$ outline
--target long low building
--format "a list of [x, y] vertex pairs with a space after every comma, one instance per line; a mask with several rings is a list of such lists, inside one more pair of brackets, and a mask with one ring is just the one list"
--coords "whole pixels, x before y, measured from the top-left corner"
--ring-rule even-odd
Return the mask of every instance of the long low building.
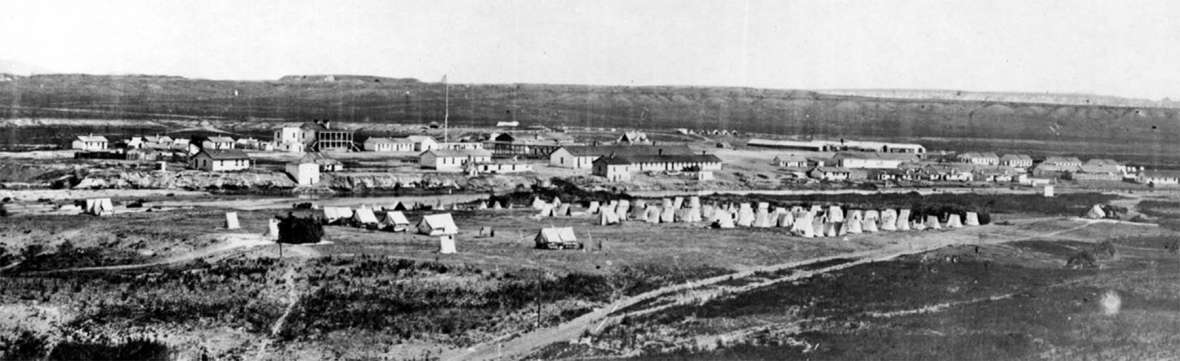
[[798, 150], [819, 152], [844, 151], [876, 152], [885, 153], [912, 153], [922, 155], [926, 153], [925, 147], [919, 144], [911, 143], [892, 143], [888, 142], [832, 140], [811, 140], [805, 141], [756, 139], [747, 140], [747, 146]]
[[485, 150], [453, 150], [433, 149], [422, 153], [419, 157], [419, 163], [422, 168], [433, 169], [440, 171], [445, 171], [460, 172], [464, 170], [464, 165], [471, 164], [487, 163], [491, 162], [492, 152]]
[[592, 169], [594, 160], [600, 157], [613, 155], [620, 156], [643, 155], [674, 154], [693, 154], [692, 150], [685, 145], [664, 145], [660, 146], [644, 145], [566, 145], [559, 148], [549, 155], [549, 164], [555, 167], [579, 169]]
[[720, 170], [722, 166], [721, 159], [711, 154], [657, 154], [655, 155], [620, 155], [598, 157], [594, 162], [592, 170], [593, 175], [604, 177], [612, 181], [623, 181], [630, 180], [635, 172], [658, 171], [713, 171]]

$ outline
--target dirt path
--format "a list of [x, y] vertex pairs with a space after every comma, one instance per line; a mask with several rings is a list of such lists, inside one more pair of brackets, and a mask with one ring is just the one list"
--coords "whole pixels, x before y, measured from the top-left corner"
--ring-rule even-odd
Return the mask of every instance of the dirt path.
[[[1000, 243], [1054, 236], [1082, 229], [1097, 223], [1084, 222], [1073, 227], [1015, 238], [997, 237], [967, 241], [970, 237], [947, 237], [922, 244], [896, 245], [880, 249], [807, 259], [756, 268], [681, 284], [670, 285], [637, 295], [621, 299], [558, 326], [537, 329], [507, 341], [497, 340], [477, 345], [466, 349], [452, 350], [442, 355], [442, 360], [511, 360], [523, 357], [546, 345], [575, 339], [591, 328], [609, 323], [613, 313], [617, 310], [662, 296], [714, 285], [723, 282], [751, 277], [757, 273], [771, 273], [815, 263], [839, 259], [854, 259], [853, 261], [826, 268], [804, 272], [798, 272], [743, 287], [738, 291], [746, 291], [776, 283], [802, 279], [866, 263], [885, 261], [901, 256], [922, 253], [948, 246], [963, 244]], [[974, 227], [981, 232], [995, 226]]]
[[303, 293], [300, 288], [296, 279], [297, 274], [295, 267], [290, 267], [284, 275], [284, 286], [288, 290], [287, 297], [289, 300], [283, 314], [272, 324], [269, 337], [263, 339], [255, 353], [254, 361], [260, 361], [265, 359], [267, 352], [274, 340], [281, 332], [287, 320], [293, 312], [302, 298]]

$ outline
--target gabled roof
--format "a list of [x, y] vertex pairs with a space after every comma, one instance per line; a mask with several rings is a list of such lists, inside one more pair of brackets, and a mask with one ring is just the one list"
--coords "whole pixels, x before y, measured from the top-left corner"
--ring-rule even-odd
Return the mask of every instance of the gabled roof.
[[430, 136], [416, 135], [411, 135], [404, 138], [407, 140], [414, 143], [427, 142], [432, 142], [437, 143], [437, 140]]
[[851, 170], [847, 168], [835, 167], [817, 167], [813, 170], [823, 173], [851, 173]]
[[432, 154], [438, 157], [491, 157], [493, 152], [482, 149], [433, 149], [422, 153], [421, 155]]
[[538, 233], [535, 239], [537, 242], [558, 243], [577, 242], [577, 239], [572, 227], [552, 227], [550, 228], [542, 228]]
[[331, 164], [340, 164], [342, 163], [338, 160], [326, 157], [321, 153], [308, 153], [302, 157], [301, 157], [298, 163], [312, 163], [320, 165]]
[[1011, 161], [1021, 161], [1030, 162], [1033, 160], [1030, 156], [1022, 154], [1005, 154], [1001, 158], [1001, 160], [1006, 162]]
[[441, 234], [454, 234], [458, 233], [458, 229], [450, 213], [443, 214], [425, 215], [418, 225], [418, 227], [422, 232], [424, 228], [434, 231], [441, 231]]
[[795, 154], [788, 154], [776, 157], [783, 162], [807, 162], [808, 160], [807, 158], [801, 155]]
[[215, 136], [207, 138], [207, 141], [218, 143], [233, 143], [234, 141], [235, 140], [231, 137], [223, 136]]
[[106, 137], [101, 135], [97, 136], [93, 135], [79, 135], [76, 139], [85, 142], [106, 142], [108, 141]]
[[606, 164], [626, 164], [649, 163], [720, 163], [721, 159], [714, 155], [710, 154], [674, 154], [654, 155], [649, 154], [645, 155], [603, 156], [595, 160], [595, 162], [603, 162]]
[[237, 149], [217, 150], [206, 150], [202, 149], [196, 156], [204, 154], [215, 160], [225, 160], [246, 159], [250, 159], [247, 153]]
[[1046, 158], [1043, 164], [1066, 164], [1075, 163], [1079, 164], [1082, 163], [1080, 159], [1076, 157], [1051, 156]]
[[870, 152], [839, 152], [833, 156], [832, 160], [851, 159], [861, 159], [882, 160], [917, 161], [917, 155], [910, 153], [892, 153]]
[[558, 149], [564, 149], [574, 156], [608, 156], [612, 154], [619, 156], [660, 154], [661, 152], [666, 155], [685, 154], [692, 154], [693, 152], [690, 148], [685, 145], [667, 145], [663, 146], [641, 145], [603, 145], [599, 146], [585, 145], [567, 145]]
[[363, 142], [366, 143], [376, 143], [391, 144], [400, 143], [393, 139], [386, 137], [369, 137]]
[[959, 155], [959, 158], [971, 159], [984, 158], [999, 158], [995, 153], [991, 152], [968, 152]]

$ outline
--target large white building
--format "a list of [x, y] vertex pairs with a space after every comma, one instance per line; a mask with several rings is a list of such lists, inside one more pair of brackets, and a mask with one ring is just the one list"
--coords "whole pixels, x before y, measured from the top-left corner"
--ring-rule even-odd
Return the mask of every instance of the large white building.
[[282, 151], [295, 152], [302, 152], [309, 138], [306, 137], [308, 133], [300, 127], [282, 127], [275, 131], [273, 139], [275, 149]]
[[110, 144], [105, 136], [83, 135], [85, 136], [77, 136], [75, 140], [71, 143], [71, 148], [80, 150], [91, 151], [106, 150]]
[[661, 154], [693, 154], [692, 150], [682, 145], [659, 146], [643, 145], [608, 145], [604, 146], [584, 145], [564, 145], [549, 154], [549, 164], [554, 167], [580, 169], [591, 169], [595, 159], [604, 156], [656, 155]]
[[370, 137], [364, 141], [363, 146], [365, 151], [376, 152], [410, 152], [414, 151], [414, 143], [411, 142], [404, 138]]
[[596, 159], [593, 164], [592, 175], [604, 177], [612, 181], [625, 181], [631, 179], [634, 172], [677, 172], [681, 171], [708, 172], [720, 170], [722, 166], [720, 158], [711, 154], [657, 154], [653, 155], [623, 155], [603, 156]]
[[914, 161], [917, 159], [908, 159], [903, 156], [888, 155], [883, 153], [867, 152], [844, 152], [836, 155], [834, 159], [839, 167], [849, 169], [897, 169], [903, 162], [910, 161]]
[[460, 172], [464, 170], [464, 166], [468, 164], [489, 163], [491, 160], [492, 152], [485, 150], [451, 150], [433, 149], [423, 152], [419, 157], [419, 163], [422, 168], [431, 169], [442, 171]]
[[320, 181], [320, 168], [319, 163], [300, 161], [287, 164], [285, 170], [295, 181], [297, 185], [304, 186], [318, 184]]

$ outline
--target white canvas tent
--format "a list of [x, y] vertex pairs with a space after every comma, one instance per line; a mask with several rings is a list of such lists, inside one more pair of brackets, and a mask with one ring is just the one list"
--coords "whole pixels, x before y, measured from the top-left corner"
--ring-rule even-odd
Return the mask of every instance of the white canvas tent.
[[392, 204], [381, 207], [383, 211], [404, 211], [409, 209], [409, 206], [400, 201], [396, 201]]
[[444, 214], [424, 215], [417, 225], [417, 229], [420, 234], [435, 236], [444, 235], [454, 235], [458, 233], [458, 229], [450, 213], [442, 213]]
[[645, 201], [641, 200], [637, 200], [633, 206], [630, 218], [634, 218], [638, 220], [645, 221], [647, 220], [648, 207]]
[[388, 211], [383, 213], [383, 217], [380, 221], [380, 226], [385, 229], [395, 232], [400, 232], [407, 231], [411, 224], [407, 217], [401, 211]]
[[919, 220], [914, 220], [911, 228], [916, 231], [922, 231], [928, 228], [927, 227], [927, 226]]
[[881, 212], [880, 230], [885, 231], [897, 231], [897, 211], [893, 209], [887, 209]]
[[457, 253], [454, 235], [448, 235], [441, 235], [439, 238], [439, 254], [453, 254]]
[[842, 209], [838, 206], [833, 205], [828, 207], [827, 217], [829, 222], [833, 222], [838, 223], [845, 221], [844, 211], [843, 213]]
[[749, 203], [742, 203], [739, 208], [737, 214], [735, 222], [738, 226], [747, 227], [751, 227], [755, 219], [755, 214]]
[[353, 223], [359, 226], [376, 226], [379, 222], [372, 210], [370, 208], [362, 207], [356, 210], [353, 215], [352, 219]]
[[84, 212], [91, 215], [102, 216], [113, 214], [113, 204], [109, 198], [99, 198], [97, 199], [87, 199], [85, 202]]
[[688, 199], [689, 207], [692, 208], [701, 208], [700, 196], [693, 196]]
[[724, 229], [735, 228], [734, 219], [733, 221], [732, 215], [727, 212], [715, 212], [715, 219], [711, 225], [714, 228], [720, 228]]
[[831, 223], [827, 221], [825, 214], [821, 216], [817, 216], [813, 218], [812, 227], [816, 232], [816, 237], [828, 237], [829, 232], [833, 230], [829, 228], [829, 224], [835, 225], [835, 223]]
[[492, 209], [495, 210], [499, 210], [503, 209], [503, 208], [500, 202], [497, 201], [493, 203]]
[[627, 221], [630, 210], [630, 202], [627, 200], [619, 200], [617, 207], [615, 210], [615, 212], [620, 221]]
[[810, 212], [802, 212], [795, 218], [791, 228], [791, 232], [796, 235], [803, 237], [810, 238], [815, 236], [814, 232], [813, 223], [814, 213]]
[[554, 216], [556, 217], [559, 216], [563, 217], [572, 215], [570, 207], [571, 208], [569, 204], [560, 204], [555, 208], [555, 212]]
[[867, 233], [874, 233], [879, 231], [877, 221], [877, 219], [873, 218], [865, 217], [862, 223], [862, 230]]
[[897, 220], [897, 230], [902, 231], [907, 231], [911, 229], [910, 224], [910, 215], [911, 211], [908, 209], [902, 209], [898, 211]]
[[660, 217], [661, 211], [660, 207], [652, 205], [647, 207], [644, 214], [643, 219], [647, 222], [652, 224], [656, 224], [660, 223]]
[[538, 210], [542, 209], [545, 205], [549, 204], [545, 202], [539, 197], [534, 197], [533, 201], [532, 201], [531, 205], [534, 209], [538, 209]]
[[235, 212], [225, 212], [225, 225], [226, 229], [241, 229], [237, 213]]
[[760, 203], [755, 215], [755, 218], [752, 225], [753, 227], [762, 228], [768, 228], [774, 226], [775, 221], [771, 218], [767, 204], [767, 208], [763, 208], [762, 205], [767, 203]]
[[619, 224], [620, 222], [618, 216], [613, 212], [609, 209], [604, 209], [598, 214], [600, 215], [599, 220], [599, 224], [604, 226], [606, 225]]
[[964, 223], [965, 226], [979, 226], [980, 224], [977, 212], [967, 212]]
[[477, 207], [478, 210], [485, 210], [489, 208], [487, 204], [487, 202], [481, 201], [479, 201]]
[[675, 197], [673, 200], [672, 208], [673, 206], [676, 210], [677, 209], [683, 208], [684, 204], [684, 198], [682, 197]]
[[600, 210], [600, 203], [597, 201], [591, 201], [588, 208], [587, 212], [590, 214], [597, 214]]
[[563, 204], [559, 197], [554, 197], [554, 200], [550, 203], [553, 204], [555, 206], [557, 206]]
[[774, 214], [774, 221], [777, 227], [784, 228], [790, 227], [794, 221], [794, 217], [790, 212], [783, 208], [777, 208]]
[[573, 230], [571, 227], [552, 227], [540, 229], [534, 239], [537, 248], [559, 249], [570, 248], [579, 248], [580, 244], [577, 239]]
[[960, 215], [956, 213], [953, 213], [948, 216], [948, 220], [946, 224], [946, 228], [961, 228], [962, 226]]
[[1086, 218], [1095, 219], [1101, 219], [1106, 217], [1106, 213], [1103, 209], [1100, 204], [1096, 204], [1086, 213]]
[[716, 208], [712, 205], [703, 205], [700, 212], [702, 220], [706, 220], [711, 221], [715, 220]]
[[349, 219], [353, 216], [353, 212], [351, 208], [345, 207], [323, 207], [322, 212], [324, 222], [328, 224], [337, 224], [342, 221]]
[[542, 205], [537, 215], [539, 217], [552, 217], [555, 215], [555, 211], [554, 207], [550, 204], [547, 203]]
[[270, 218], [268, 221], [268, 226], [267, 231], [264, 235], [267, 239], [272, 240], [279, 240], [279, 225], [280, 221], [275, 218]]
[[660, 223], [673, 223], [675, 220], [675, 213], [678, 208], [674, 208], [670, 206], [661, 208], [660, 219]]
[[848, 215], [844, 223], [844, 227], [841, 229], [842, 233], [854, 234], [858, 234], [863, 232], [863, 225], [864, 219], [862, 211], [858, 210], [851, 210]]
[[937, 216], [933, 215], [928, 215], [924, 223], [927, 229], [938, 230], [942, 228], [939, 220]]

